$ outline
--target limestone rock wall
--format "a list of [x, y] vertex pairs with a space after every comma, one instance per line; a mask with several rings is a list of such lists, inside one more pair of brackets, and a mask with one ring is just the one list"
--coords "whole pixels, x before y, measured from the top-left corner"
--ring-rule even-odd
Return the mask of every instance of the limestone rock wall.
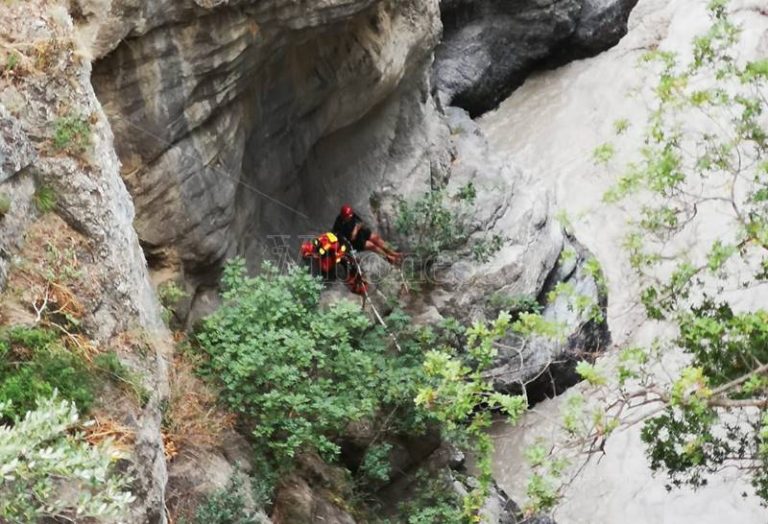
[[[102, 57], [94, 65], [93, 83], [115, 131], [123, 174], [137, 209], [136, 228], [152, 263], [174, 265], [182, 270], [193, 291], [198, 284], [213, 284], [221, 261], [236, 253], [258, 253], [268, 235], [291, 235], [317, 228], [319, 202], [332, 202], [335, 209], [338, 186], [354, 189], [345, 193], [354, 205], [366, 201], [370, 185], [386, 175], [381, 167], [360, 165], [367, 152], [338, 143], [332, 155], [347, 168], [332, 188], [316, 178], [311, 159], [317, 142], [353, 124], [381, 106], [400, 103], [400, 98], [387, 102], [405, 78], [420, 77], [440, 34], [437, 1], [354, 1], [294, 2], [279, 0], [267, 2], [236, 2], [214, 5], [169, 2], [165, 11], [150, 2], [140, 8], [141, 15], [125, 17], [123, 3], [112, 4], [113, 16], [89, 19], [80, 26], [84, 38], [91, 36], [94, 55]], [[395, 120], [378, 124], [386, 135], [408, 135], [410, 127], [397, 129]], [[415, 96], [407, 111], [424, 113], [429, 105], [425, 96]], [[416, 95], [427, 88], [409, 80], [408, 84]], [[116, 47], [109, 44], [115, 37], [123, 39]], [[307, 195], [316, 188], [324, 193]]]
[[[119, 358], [140, 376], [141, 384], [151, 393], [143, 406], [124, 406], [125, 423], [136, 439], [129, 469], [136, 480], [134, 489], [137, 499], [129, 522], [164, 522], [165, 461], [160, 430], [160, 407], [167, 389], [166, 361], [169, 338], [160, 318], [159, 306], [149, 280], [147, 268], [133, 225], [134, 207], [120, 175], [112, 131], [92, 88], [90, 62], [79, 51], [71, 18], [63, 7], [40, 1], [5, 4], [0, 11], [0, 42], [6, 57], [13, 53], [15, 65], [9, 68], [7, 58], [0, 79], [0, 192], [11, 204], [0, 220], [0, 288], [4, 288], [0, 318], [4, 324], [36, 325], [47, 306], [58, 300], [52, 296], [46, 278], [68, 292], [79, 305], [77, 315], [81, 318], [77, 334], [100, 350], [122, 346], [119, 341], [131, 331], [143, 340], [140, 353], [127, 345]], [[46, 276], [59, 245], [72, 246], [72, 273], [68, 281]], [[80, 131], [70, 136], [68, 124], [77, 121]], [[46, 204], [39, 203], [44, 191]], [[37, 254], [47, 249], [47, 257]], [[11, 289], [4, 289], [12, 278]], [[56, 307], [65, 308], [60, 299]]]

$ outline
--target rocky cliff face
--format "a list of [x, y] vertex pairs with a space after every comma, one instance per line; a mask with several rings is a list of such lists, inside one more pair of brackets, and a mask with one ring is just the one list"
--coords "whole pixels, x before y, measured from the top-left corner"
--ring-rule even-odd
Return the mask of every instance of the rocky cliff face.
[[[15, 55], [13, 68], [6, 65], [0, 80], [0, 191], [10, 204], [0, 219], [0, 287], [4, 288], [2, 323], [33, 324], [55, 307], [65, 309], [68, 303], [78, 304], [79, 336], [100, 351], [107, 347], [121, 348], [121, 359], [141, 377], [142, 386], [152, 393], [143, 406], [127, 407], [122, 414], [134, 437], [135, 446], [130, 468], [138, 480], [135, 488], [138, 499], [132, 518], [137, 522], [156, 522], [164, 519], [165, 460], [160, 429], [160, 405], [167, 391], [166, 360], [169, 342], [133, 224], [134, 209], [121, 177], [111, 129], [91, 86], [91, 65], [79, 52], [71, 19], [65, 9], [39, 1], [7, 4], [0, 12], [0, 26], [4, 27], [0, 46]], [[65, 280], [50, 275], [50, 253], [68, 249], [78, 275]], [[145, 341], [140, 344], [122, 343], [130, 331]], [[63, 134], [76, 124], [83, 133]], [[66, 304], [54, 290], [69, 293]]]
[[[112, 4], [108, 18], [82, 7], [81, 33], [92, 36], [91, 47], [95, 58], [93, 84], [116, 133], [123, 174], [137, 209], [136, 227], [152, 265], [171, 265], [183, 273], [193, 292], [197, 286], [215, 284], [216, 269], [224, 259], [238, 253], [259, 259], [271, 246], [266, 235], [292, 235], [313, 230], [331, 217], [326, 203], [337, 207], [338, 195], [356, 201], [366, 201], [371, 188], [403, 180], [401, 163], [407, 163], [426, 180], [430, 172], [429, 131], [423, 120], [430, 110], [423, 73], [440, 31], [437, 2], [339, 1], [297, 3], [277, 0], [268, 2], [236, 2], [225, 5], [147, 3], [127, 11], [122, 3]], [[352, 147], [349, 140], [333, 136], [373, 112], [365, 142]]]
[[530, 72], [538, 67], [558, 65], [574, 59], [591, 56], [616, 44], [626, 32], [626, 19], [637, 0], [556, 0], [552, 1], [530, 0], [515, 1], [495, 0], [444, 0], [441, 4], [442, 18], [445, 26], [443, 39], [437, 49], [434, 70], [434, 85], [442, 101], [465, 108], [473, 117], [492, 109], [522, 83]]
[[[133, 521], [163, 522], [166, 472], [163, 458], [159, 406], [166, 389], [165, 337], [141, 248], [154, 274], [181, 281], [192, 296], [189, 323], [215, 304], [215, 287], [222, 261], [239, 253], [254, 265], [303, 234], [315, 234], [329, 226], [340, 202], [349, 202], [391, 234], [391, 212], [373, 212], [370, 197], [414, 196], [444, 184], [453, 189], [471, 181], [478, 189], [478, 215], [472, 225], [474, 235], [497, 233], [508, 239], [500, 252], [482, 265], [460, 252], [448, 260], [428, 291], [408, 305], [423, 323], [451, 315], [466, 320], [485, 319], [499, 312], [488, 298], [525, 296], [543, 299], [556, 283], [566, 281], [607, 308], [601, 284], [583, 270], [590, 249], [607, 268], [609, 282], [624, 282], [613, 257], [617, 246], [596, 241], [614, 223], [610, 214], [574, 232], [586, 249], [555, 218], [556, 209], [587, 190], [588, 169], [573, 158], [589, 158], [592, 145], [580, 141], [594, 126], [611, 126], [602, 100], [612, 100], [616, 113], [623, 102], [614, 83], [627, 72], [619, 66], [633, 47], [654, 45], [662, 33], [689, 35], [684, 19], [652, 15], [664, 11], [660, 1], [641, 0], [629, 39], [611, 53], [536, 77], [479, 126], [471, 117], [492, 109], [535, 70], [592, 55], [615, 44], [626, 33], [626, 19], [637, 0], [231, 0], [71, 0], [66, 9], [35, 0], [0, 12], [0, 26], [14, 28], [9, 41], [50, 45], [43, 71], [31, 54], [28, 75], [2, 74], [0, 85], [0, 190], [13, 198], [0, 230], [0, 282], [7, 279], [24, 237], [39, 217], [34, 205], [35, 187], [52, 186], [60, 197], [56, 212], [68, 227], [92, 240], [91, 267], [102, 273], [104, 293], [88, 313], [88, 329], [95, 339], [107, 340], [137, 324], [158, 337], [148, 355], [128, 354], [125, 359], [141, 370], [155, 395], [145, 408], [129, 415], [139, 437], [135, 461], [143, 484]], [[564, 343], [512, 340], [510, 353], [501, 355], [492, 376], [500, 390], [530, 389], [534, 399], [558, 393], [574, 382], [573, 359], [605, 348], [608, 330], [556, 301], [547, 304], [546, 317], [566, 322], [572, 334]], [[287, 521], [319, 515], [338, 522], [354, 521], [303, 475], [291, 480], [296, 490], [282, 494], [279, 517]], [[222, 485], [237, 454], [218, 452], [177, 464], [171, 475], [178, 486]], [[57, 118], [82, 117], [92, 126], [92, 144], [74, 155], [50, 148]], [[509, 453], [498, 457], [501, 479], [509, 479]], [[585, 503], [572, 513], [598, 522]], [[613, 285], [611, 302], [629, 292]], [[621, 334], [628, 326], [614, 320], [611, 327]], [[686, 1], [672, 2], [683, 14]], [[585, 492], [578, 499], [595, 501]]]
[[[449, 175], [452, 145], [446, 119], [430, 94], [432, 76], [443, 103], [473, 91], [490, 108], [525, 76], [534, 64], [562, 49], [572, 58], [588, 47], [593, 51], [612, 44], [620, 36], [631, 2], [556, 2], [548, 7], [535, 2], [507, 9], [513, 21], [490, 30], [485, 23], [505, 18], [498, 5], [486, 2], [447, 2], [331, 1], [307, 5], [276, 0], [270, 2], [190, 3], [169, 5], [115, 2], [98, 8], [85, 1], [76, 9], [78, 29], [95, 60], [93, 84], [115, 131], [123, 175], [137, 209], [136, 227], [152, 267], [173, 267], [198, 299], [191, 307], [203, 310], [222, 261], [236, 253], [256, 261], [284, 241], [277, 236], [296, 236], [327, 227], [340, 201], [349, 201], [366, 212], [373, 191], [421, 192]], [[473, 31], [482, 33], [495, 50], [486, 58], [494, 65], [482, 73], [476, 69], [482, 61], [463, 44]], [[510, 60], [506, 47], [527, 56], [519, 66], [490, 57], [496, 53]], [[431, 74], [431, 56], [441, 36], [441, 11], [447, 29]], [[471, 79], [464, 87], [450, 87], [455, 76]], [[546, 44], [532, 44], [531, 39], [546, 39]]]

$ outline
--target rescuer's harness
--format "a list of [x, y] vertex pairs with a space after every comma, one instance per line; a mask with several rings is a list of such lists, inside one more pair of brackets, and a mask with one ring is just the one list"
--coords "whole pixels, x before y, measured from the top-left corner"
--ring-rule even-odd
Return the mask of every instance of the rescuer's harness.
[[364, 295], [367, 291], [367, 284], [360, 273], [358, 265], [351, 255], [351, 249], [345, 241], [341, 241], [333, 232], [327, 232], [301, 245], [301, 255], [302, 259], [315, 262], [323, 277], [327, 279], [332, 279], [337, 276], [336, 269], [341, 267], [345, 272], [344, 281], [353, 293]]

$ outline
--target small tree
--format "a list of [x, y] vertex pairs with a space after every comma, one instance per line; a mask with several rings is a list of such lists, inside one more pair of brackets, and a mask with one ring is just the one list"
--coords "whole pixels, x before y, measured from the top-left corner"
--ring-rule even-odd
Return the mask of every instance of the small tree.
[[447, 188], [430, 190], [417, 199], [413, 200], [399, 199], [395, 224], [397, 232], [408, 238], [408, 248], [421, 264], [429, 265], [435, 262], [444, 251], [469, 249], [474, 259], [480, 262], [486, 262], [503, 247], [505, 240], [501, 235], [487, 233], [473, 237], [478, 228], [472, 221], [477, 191], [471, 182], [459, 188], [455, 195], [449, 195]]
[[[609, 391], [610, 404], [599, 408], [596, 424], [583, 427], [582, 438], [586, 438], [593, 450], [600, 448], [602, 440], [621, 423], [637, 422], [639, 415], [630, 408], [644, 406], [639, 419], [647, 418], [642, 433], [652, 468], [667, 471], [672, 485], [705, 485], [708, 475], [727, 467], [739, 468], [750, 476], [758, 495], [768, 502], [768, 311], [736, 309], [728, 299], [728, 291], [759, 291], [768, 281], [768, 136], [764, 124], [768, 98], [768, 60], [742, 61], [735, 51], [740, 29], [729, 19], [726, 0], [712, 0], [709, 5], [712, 22], [710, 30], [695, 39], [689, 64], [671, 52], [656, 50], [645, 55], [644, 62], [658, 66], [658, 81], [654, 90], [656, 106], [650, 114], [639, 159], [605, 197], [612, 202], [631, 195], [644, 204], [625, 242], [632, 264], [644, 284], [640, 298], [650, 319], [671, 322], [678, 330], [672, 340], [658, 339], [651, 348], [625, 348], [619, 356], [618, 391]], [[663, 354], [680, 347], [689, 359], [669, 384], [661, 380], [653, 371]], [[707, 214], [718, 216], [719, 233], [692, 246], [676, 242]], [[596, 367], [585, 364], [579, 370], [592, 385], [603, 389], [616, 387]]]

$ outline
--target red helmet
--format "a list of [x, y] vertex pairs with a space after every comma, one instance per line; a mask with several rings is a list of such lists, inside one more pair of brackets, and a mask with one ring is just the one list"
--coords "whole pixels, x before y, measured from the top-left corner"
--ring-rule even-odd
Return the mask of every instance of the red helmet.
[[348, 219], [351, 218], [354, 214], [352, 207], [346, 204], [341, 207], [340, 213], [341, 215], [344, 219]]

